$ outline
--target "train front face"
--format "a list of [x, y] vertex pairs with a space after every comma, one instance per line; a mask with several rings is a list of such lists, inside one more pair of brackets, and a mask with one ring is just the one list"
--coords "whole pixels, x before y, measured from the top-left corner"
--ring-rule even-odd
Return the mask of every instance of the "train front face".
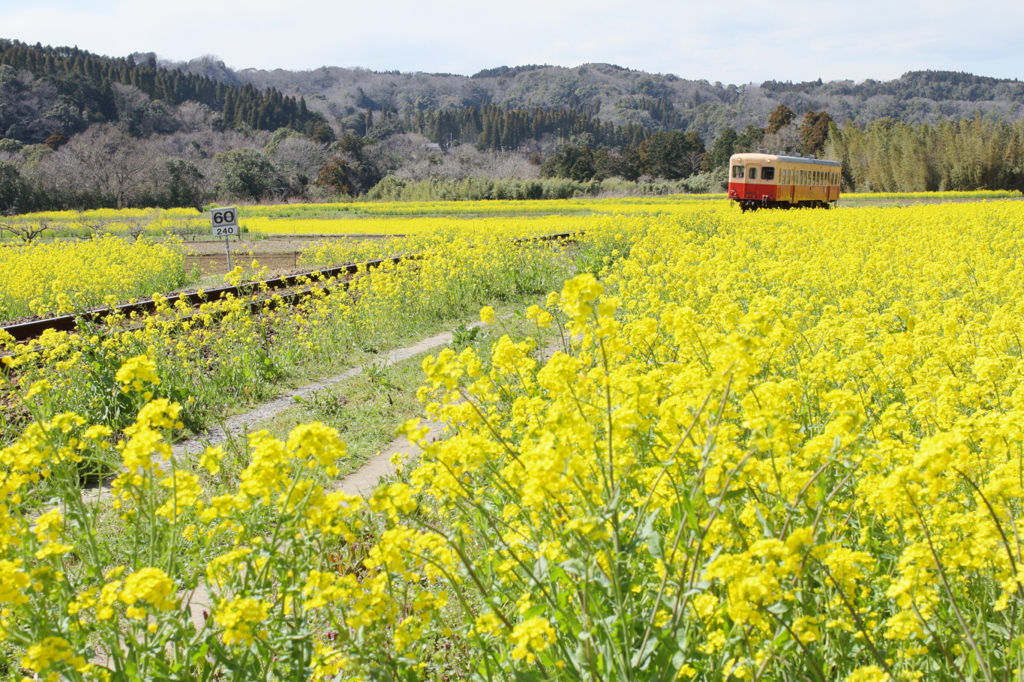
[[746, 153], [748, 154], [734, 154], [730, 159], [728, 198], [744, 204], [762, 204], [775, 201], [777, 188], [776, 173], [778, 157], [766, 154]]

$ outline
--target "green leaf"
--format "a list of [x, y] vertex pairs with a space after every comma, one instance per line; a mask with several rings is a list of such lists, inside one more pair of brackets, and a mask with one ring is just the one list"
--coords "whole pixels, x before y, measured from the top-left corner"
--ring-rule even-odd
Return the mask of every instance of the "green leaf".
[[543, 677], [538, 672], [516, 671], [514, 674], [514, 679], [518, 682], [545, 682]]

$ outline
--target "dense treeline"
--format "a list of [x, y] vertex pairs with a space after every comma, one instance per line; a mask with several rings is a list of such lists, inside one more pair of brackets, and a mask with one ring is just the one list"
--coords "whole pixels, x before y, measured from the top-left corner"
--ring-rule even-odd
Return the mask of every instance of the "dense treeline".
[[[0, 106], [0, 132], [4, 137], [27, 143], [42, 142], [57, 128], [66, 136], [81, 132], [92, 123], [113, 121], [118, 118], [113, 83], [135, 87], [152, 99], [173, 105], [189, 101], [203, 104], [221, 113], [221, 125], [230, 129], [247, 126], [255, 130], [271, 131], [284, 127], [322, 135], [330, 130], [323, 115], [309, 110], [304, 99], [285, 96], [273, 87], [260, 91], [251, 85], [231, 86], [203, 76], [187, 74], [178, 69], [160, 68], [153, 57], [138, 65], [131, 56], [124, 58], [101, 57], [77, 48], [32, 46], [9, 40], [0, 40], [0, 70], [0, 86], [4, 106]], [[51, 85], [57, 96], [52, 108], [42, 116], [30, 104], [39, 97], [18, 74], [27, 71], [41, 85]]]
[[936, 125], [910, 125], [889, 119], [881, 119], [864, 126], [831, 127], [828, 143], [828, 156], [842, 162], [846, 189], [865, 192], [880, 191], [961, 191], [981, 189], [1024, 191], [1024, 122], [1010, 123], [979, 118], [943, 122]]
[[407, 111], [402, 115], [384, 108], [375, 122], [373, 110], [369, 109], [355, 119], [351, 132], [378, 139], [397, 133], [410, 132], [422, 135], [445, 148], [460, 144], [473, 144], [482, 151], [518, 151], [526, 147], [537, 150], [545, 138], [571, 142], [583, 139], [586, 144], [606, 147], [639, 146], [650, 134], [650, 130], [642, 125], [631, 123], [619, 125], [600, 119], [596, 110], [567, 108], [551, 109], [539, 108], [505, 108], [495, 105], [485, 105], [480, 108], [473, 106], [457, 109], [450, 108]]
[[468, 177], [460, 181], [434, 178], [420, 181], [405, 181], [393, 176], [385, 178], [366, 194], [368, 199], [388, 201], [531, 200], [566, 199], [583, 196], [653, 196], [680, 193], [704, 193], [718, 191], [716, 184], [720, 179], [706, 174], [676, 181], [635, 182], [616, 178], [598, 179], [582, 182], [566, 178], [521, 179], [507, 178]]

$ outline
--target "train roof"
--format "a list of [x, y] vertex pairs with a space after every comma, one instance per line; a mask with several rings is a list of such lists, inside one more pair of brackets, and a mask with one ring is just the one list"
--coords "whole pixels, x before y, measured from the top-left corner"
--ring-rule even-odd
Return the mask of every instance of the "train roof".
[[730, 159], [730, 165], [736, 162], [747, 163], [751, 162], [764, 163], [776, 163], [781, 162], [813, 165], [831, 167], [841, 167], [840, 163], [836, 161], [814, 159], [802, 156], [792, 156], [785, 154], [747, 153], [733, 154]]

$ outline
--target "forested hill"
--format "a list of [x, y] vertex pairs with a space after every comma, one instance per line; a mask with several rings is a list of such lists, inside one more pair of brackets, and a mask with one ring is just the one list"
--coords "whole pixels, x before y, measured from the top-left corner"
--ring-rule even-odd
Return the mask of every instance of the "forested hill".
[[[136, 88], [154, 101], [151, 107], [192, 102], [200, 103], [219, 113], [224, 126], [230, 128], [245, 126], [258, 130], [272, 131], [284, 127], [305, 131], [326, 123], [323, 115], [308, 110], [302, 97], [285, 96], [275, 88], [258, 88], [248, 84], [234, 84], [158, 65], [155, 56], [149, 55], [138, 61], [134, 57], [112, 58], [95, 55], [79, 48], [31, 46], [17, 41], [0, 39], [0, 136], [26, 143], [41, 143], [56, 130], [66, 137], [83, 131], [91, 124], [120, 120], [117, 85]], [[137, 116], [136, 126], [143, 118], [160, 119], [160, 111], [149, 111], [157, 116]]]
[[[768, 82], [760, 84], [730, 85], [637, 71], [610, 64], [589, 64], [572, 68], [544, 65], [487, 68], [472, 75], [382, 72], [359, 68], [324, 67], [308, 71], [232, 70], [210, 55], [182, 63], [163, 62], [150, 52], [119, 58], [102, 57], [77, 48], [33, 46], [13, 40], [0, 40], [0, 136], [39, 144], [56, 130], [69, 137], [96, 123], [120, 119], [114, 85], [134, 87], [152, 99], [151, 108], [197, 101], [218, 114], [223, 129], [275, 130], [286, 126], [308, 135], [320, 128], [323, 138], [332, 137], [323, 124], [365, 135], [375, 123], [377, 134], [389, 133], [381, 124], [390, 118], [401, 118], [403, 130], [416, 130], [442, 143], [445, 136], [468, 137], [459, 130], [475, 129], [473, 140], [486, 129], [486, 111], [521, 109], [530, 129], [509, 132], [506, 139], [539, 133], [591, 132], [602, 141], [637, 140], [646, 132], [677, 130], [696, 133], [709, 144], [728, 127], [740, 132], [749, 126], [760, 127], [780, 104], [799, 114], [811, 110], [826, 110], [838, 124], [850, 121], [862, 125], [885, 116], [908, 123], [929, 123], [984, 114], [1005, 122], [1024, 118], [1024, 83], [953, 72], [916, 71], [892, 81]], [[556, 123], [537, 121], [555, 111], [563, 112]]]
[[305, 96], [310, 107], [326, 114], [330, 120], [347, 120], [354, 128], [360, 112], [478, 108], [490, 103], [505, 108], [570, 108], [618, 125], [632, 123], [653, 130], [681, 130], [695, 132], [710, 142], [728, 126], [739, 132], [749, 125], [762, 126], [770, 113], [781, 103], [801, 115], [809, 109], [825, 110], [839, 123], [850, 121], [863, 125], [884, 116], [915, 124], [975, 116], [978, 111], [1007, 122], [1024, 118], [1024, 82], [941, 71], [916, 71], [891, 81], [818, 81], [799, 83], [769, 81], [761, 84], [731, 85], [682, 78], [672, 74], [653, 74], [609, 64], [589, 64], [572, 68], [543, 65], [489, 68], [472, 75], [384, 72], [355, 68], [325, 67], [308, 71], [231, 70], [212, 56], [174, 65], [186, 72], [233, 84], [249, 83], [259, 88], [274, 88], [292, 96]]

